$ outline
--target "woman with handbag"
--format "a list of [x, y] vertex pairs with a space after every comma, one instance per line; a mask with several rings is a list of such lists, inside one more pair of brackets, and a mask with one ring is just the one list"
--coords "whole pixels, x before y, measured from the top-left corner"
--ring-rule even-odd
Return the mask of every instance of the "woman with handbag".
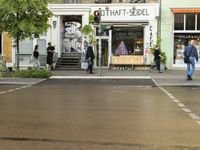
[[192, 76], [195, 70], [195, 62], [196, 64], [195, 59], [198, 63], [198, 55], [197, 50], [194, 44], [194, 40], [191, 40], [189, 44], [185, 49], [184, 51], [184, 55], [185, 59], [187, 57], [189, 58], [187, 62], [187, 68], [186, 72], [187, 80], [192, 80]]

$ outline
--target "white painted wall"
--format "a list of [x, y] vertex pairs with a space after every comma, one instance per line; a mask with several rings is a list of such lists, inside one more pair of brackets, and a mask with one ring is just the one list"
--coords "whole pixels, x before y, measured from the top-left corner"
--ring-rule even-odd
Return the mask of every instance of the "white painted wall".
[[[157, 32], [157, 23], [158, 9], [158, 4], [154, 4], [152, 3], [150, 4], [99, 4], [99, 5], [91, 4], [88, 5], [84, 4], [77, 5], [71, 4], [53, 4], [49, 5], [50, 10], [52, 11], [55, 16], [49, 19], [50, 23], [52, 26], [49, 30], [47, 34], [48, 40], [52, 42], [52, 45], [55, 45], [56, 48], [58, 53], [60, 54], [61, 49], [61, 45], [60, 40], [63, 40], [61, 39], [60, 30], [60, 25], [58, 25], [58, 23], [61, 23], [60, 15], [81, 15], [82, 17], [82, 26], [83, 26], [89, 23], [89, 14], [93, 15], [94, 10], [98, 10], [98, 8], [107, 9], [107, 7], [111, 7], [109, 8], [115, 10], [119, 9], [123, 9], [121, 13], [119, 13], [119, 16], [112, 17], [108, 17], [108, 19], [107, 20], [105, 15], [104, 18], [102, 22], [107, 22], [107, 21], [115, 23], [135, 23], [140, 22], [141, 26], [143, 24], [141, 22], [145, 22], [144, 29], [144, 49], [146, 49], [150, 47], [150, 40], [149, 42], [150, 36], [150, 26], [152, 26], [152, 42], [154, 43], [156, 42]], [[138, 16], [130, 16], [130, 11], [126, 11], [126, 14], [124, 9], [131, 10], [132, 7], [139, 9], [147, 9], [149, 16], [142, 16], [144, 17]], [[53, 20], [54, 21], [58, 22], [56, 28], [53, 28]], [[111, 43], [109, 43], [109, 46], [110, 50], [108, 51], [111, 51]], [[82, 50], [84, 47], [83, 42], [82, 44]], [[147, 64], [151, 63], [149, 62], [151, 61], [146, 61]], [[112, 41], [111, 36], [111, 34], [109, 40]], [[81, 40], [84, 41], [85, 39]], [[109, 61], [110, 63], [110, 58]]]
[[[171, 8], [200, 8], [200, 0], [160, 0], [161, 2], [161, 34], [162, 42], [161, 47], [162, 51], [166, 52], [167, 56], [167, 64], [168, 68], [172, 68], [173, 64], [174, 43], [173, 30], [173, 13], [171, 12]], [[181, 66], [185, 68], [185, 65], [183, 65]]]

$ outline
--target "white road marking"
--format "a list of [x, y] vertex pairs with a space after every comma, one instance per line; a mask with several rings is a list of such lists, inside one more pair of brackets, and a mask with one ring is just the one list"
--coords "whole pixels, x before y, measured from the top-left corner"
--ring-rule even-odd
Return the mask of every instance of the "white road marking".
[[196, 121], [199, 125], [200, 125], [200, 121]]
[[175, 99], [172, 100], [176, 103], [180, 103], [180, 101], [175, 98]]
[[184, 107], [186, 106], [182, 103], [178, 103], [176, 104], [180, 107]]
[[168, 93], [167, 95], [171, 98], [172, 94]]
[[182, 108], [183, 111], [187, 113], [191, 113], [191, 110], [187, 108]]
[[7, 93], [16, 91], [22, 89], [26, 88], [32, 85], [25, 85], [27, 86], [23, 86], [19, 88], [20, 87], [12, 89], [11, 89], [4, 91], [0, 92], [0, 94], [6, 94]]
[[16, 88], [3, 91], [0, 92], [0, 94], [5, 94], [11, 92], [12, 92], [26, 88], [34, 85], [47, 79], [42, 79], [44, 80], [41, 80], [37, 82], [27, 85], [20, 87], [18, 87]]
[[176, 98], [172, 95], [168, 96], [172, 99], [174, 99]]
[[5, 94], [6, 92], [7, 91], [4, 91], [0, 92], [0, 94]]
[[193, 113], [189, 113], [189, 116], [194, 120], [200, 120], [200, 119], [197, 115]]
[[162, 87], [158, 85], [156, 81], [152, 79], [153, 81], [157, 86], [159, 88], [167, 95], [168, 95], [170, 99], [171, 99], [185, 112], [194, 120], [198, 123], [199, 127], [200, 125], [200, 117], [193, 113], [191, 113], [193, 112], [189, 109], [174, 96], [165, 89]]

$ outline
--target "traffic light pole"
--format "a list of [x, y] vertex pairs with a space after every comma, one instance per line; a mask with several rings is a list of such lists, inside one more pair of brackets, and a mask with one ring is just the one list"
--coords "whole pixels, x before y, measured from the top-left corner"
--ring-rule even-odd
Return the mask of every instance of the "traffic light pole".
[[101, 76], [101, 51], [102, 53], [101, 48], [101, 31], [102, 33], [101, 28], [101, 8], [99, 8], [100, 17], [99, 26], [99, 76]]

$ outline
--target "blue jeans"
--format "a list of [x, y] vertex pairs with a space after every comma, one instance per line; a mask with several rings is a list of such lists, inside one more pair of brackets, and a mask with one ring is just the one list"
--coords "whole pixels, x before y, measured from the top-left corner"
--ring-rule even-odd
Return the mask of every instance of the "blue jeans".
[[191, 78], [195, 70], [195, 57], [189, 57], [189, 61], [190, 61], [187, 65], [187, 69], [186, 73], [187, 77], [190, 76]]

